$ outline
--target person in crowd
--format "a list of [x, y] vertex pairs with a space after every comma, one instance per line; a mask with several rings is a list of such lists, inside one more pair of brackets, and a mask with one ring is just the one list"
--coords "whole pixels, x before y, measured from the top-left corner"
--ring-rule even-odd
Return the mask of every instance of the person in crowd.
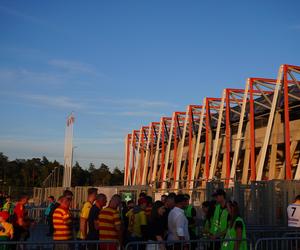
[[145, 212], [147, 219], [147, 221], [149, 221], [151, 216], [152, 207], [153, 203], [153, 200], [151, 196], [146, 196], [145, 198], [147, 201], [147, 207], [145, 208]]
[[216, 205], [214, 213], [212, 220], [212, 226], [210, 231], [210, 235], [211, 239], [221, 239], [225, 236], [228, 225], [228, 211], [226, 208], [226, 192], [222, 189], [218, 189], [213, 195], [213, 196], [216, 200], [217, 205]]
[[294, 202], [292, 204], [288, 205], [287, 209], [288, 221], [288, 226], [291, 227], [296, 227], [300, 228], [300, 195], [297, 195], [295, 198]]
[[[166, 233], [165, 227], [164, 226], [161, 222], [166, 210], [162, 201], [156, 201], [153, 205], [150, 218], [148, 229], [148, 236], [150, 241], [163, 241], [165, 237]], [[148, 245], [147, 250], [153, 249], [157, 249], [157, 245]], [[164, 250], [165, 248], [164, 244], [160, 244], [159, 247], [160, 250]]]
[[22, 240], [24, 241], [28, 239], [30, 235], [29, 232], [30, 225], [30, 221], [28, 218], [28, 213], [26, 209], [25, 210], [25, 206], [28, 202], [29, 197], [25, 194], [22, 194], [14, 209], [13, 220], [14, 232], [14, 236], [13, 241], [18, 241]]
[[0, 208], [2, 208], [5, 202], [5, 195], [1, 190], [0, 192]]
[[[59, 206], [54, 210], [53, 217], [53, 225], [54, 229], [53, 238], [54, 241], [65, 241], [72, 240], [72, 218], [70, 210], [70, 206], [72, 201], [70, 197], [66, 196], [61, 196], [59, 200]], [[55, 250], [68, 250], [72, 248], [73, 247], [68, 244], [56, 244], [55, 246]]]
[[47, 234], [51, 235], [53, 234], [53, 230], [51, 229], [53, 229], [52, 216], [50, 216], [50, 214], [55, 205], [55, 200], [54, 196], [49, 196], [48, 199], [48, 203], [49, 203], [45, 211], [46, 220], [49, 228], [49, 233]]
[[73, 196], [73, 192], [70, 190], [66, 189], [65, 191], [64, 189], [63, 196], [70, 199], [72, 203]]
[[[99, 236], [100, 240], [114, 240], [119, 241], [120, 244], [122, 244], [122, 227], [121, 223], [120, 214], [118, 210], [121, 204], [121, 199], [120, 195], [114, 194], [116, 195], [113, 195], [109, 203], [108, 207], [102, 209], [99, 215]], [[114, 244], [110, 244], [106, 243], [108, 244], [100, 244], [100, 249], [107, 250], [116, 250], [118, 245]]]
[[122, 218], [123, 216], [123, 221], [124, 229], [123, 234], [124, 244], [126, 244], [129, 237], [128, 227], [129, 223], [128, 217], [126, 216], [129, 211], [134, 208], [135, 204], [133, 200], [129, 200], [128, 202], [127, 200], [126, 208], [122, 210], [123, 215]]
[[146, 240], [147, 234], [147, 217], [145, 211], [147, 207], [148, 203], [146, 199], [147, 198], [140, 198], [138, 201], [138, 206], [136, 206], [127, 213], [128, 221], [129, 221], [128, 226], [128, 232], [129, 236], [128, 238], [129, 242], [139, 241]]
[[209, 236], [212, 226], [212, 221], [214, 213], [215, 207], [215, 202], [213, 201], [204, 201], [202, 204], [202, 211], [204, 216], [204, 220], [203, 235], [205, 237]]
[[188, 194], [184, 194], [186, 200], [186, 205], [184, 211], [186, 217], [187, 217], [188, 221], [189, 233], [191, 241], [196, 239], [196, 228], [197, 230], [196, 223], [196, 214], [197, 216], [196, 210], [192, 204], [190, 204], [190, 195]]
[[127, 205], [128, 211], [134, 207], [135, 206], [135, 202], [133, 200], [129, 200], [127, 203]]
[[[175, 206], [170, 212], [168, 216], [168, 237], [167, 239], [171, 241], [182, 240], [189, 240], [190, 238], [188, 228], [188, 221], [184, 214], [184, 209], [186, 205], [186, 199], [184, 195], [182, 194], [178, 194], [175, 198]], [[181, 248], [181, 245], [177, 246], [175, 243], [175, 249], [177, 248]]]
[[126, 217], [126, 213], [128, 212], [127, 204], [126, 201], [122, 201], [121, 204], [121, 214], [120, 212], [122, 222], [124, 222], [124, 218]]
[[163, 194], [161, 197], [161, 201], [165, 206], [166, 198], [167, 200], [167, 195]]
[[99, 194], [97, 194], [94, 204], [90, 210], [88, 218], [88, 226], [89, 230], [87, 236], [87, 240], [98, 240], [99, 238], [99, 215], [101, 210], [106, 206], [107, 202], [107, 198], [105, 194], [101, 193]]
[[165, 203], [166, 212], [164, 214], [162, 223], [164, 224], [166, 230], [168, 230], [168, 216], [170, 212], [175, 206], [175, 200], [176, 194], [174, 193], [170, 193], [167, 197]]
[[139, 198], [146, 198], [147, 194], [145, 192], [141, 192], [139, 195]]
[[[0, 241], [8, 241], [13, 239], [14, 232], [13, 225], [7, 221], [9, 218], [9, 213], [6, 211], [1, 211], [0, 214]], [[8, 249], [8, 248], [0, 246], [0, 250]]]
[[97, 188], [89, 188], [88, 191], [88, 195], [87, 200], [84, 204], [81, 210], [80, 217], [80, 229], [78, 235], [78, 239], [82, 240], [86, 240], [88, 232], [88, 220], [89, 214], [95, 200], [96, 200], [97, 192], [98, 191]]
[[[227, 209], [229, 213], [230, 217], [229, 224], [226, 232], [225, 239], [222, 243], [222, 245], [221, 250], [247, 250], [247, 248], [246, 233], [245, 224], [239, 213], [238, 203], [235, 201], [228, 201], [227, 204]], [[227, 238], [230, 241], [226, 241]]]
[[50, 209], [48, 217], [50, 222], [49, 225], [49, 233], [48, 231], [47, 236], [52, 237], [53, 235], [54, 230], [53, 223], [53, 214], [55, 210], [55, 209], [59, 207], [62, 199], [64, 197], [63, 195], [59, 197], [57, 201], [54, 202], [53, 206], [51, 206], [51, 209]]
[[7, 195], [6, 200], [2, 208], [2, 211], [7, 211], [11, 217], [13, 214], [14, 207], [12, 202], [11, 200], [11, 196], [8, 196]]

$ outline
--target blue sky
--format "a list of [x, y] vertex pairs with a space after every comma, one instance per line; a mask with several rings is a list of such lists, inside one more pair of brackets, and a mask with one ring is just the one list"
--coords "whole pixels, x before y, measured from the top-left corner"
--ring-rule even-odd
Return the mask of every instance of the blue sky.
[[182, 111], [189, 104], [200, 104], [204, 96], [219, 97], [224, 87], [244, 88], [246, 77], [276, 77], [279, 66], [284, 63], [300, 65], [300, 26], [300, 1], [188, 1], [166, 0], [140, 1], [9, 1], [1, 0], [0, 5], [0, 117], [0, 152], [4, 152], [10, 159], [48, 156], [51, 160], [56, 159], [63, 163], [63, 151], [65, 124], [66, 117], [71, 111], [75, 111], [74, 143], [77, 147], [73, 158], [85, 166], [92, 162], [99, 166], [102, 161], [112, 167], [118, 166], [123, 169], [124, 139], [126, 134], [152, 121], [158, 121], [161, 115], [171, 115], [172, 111]]

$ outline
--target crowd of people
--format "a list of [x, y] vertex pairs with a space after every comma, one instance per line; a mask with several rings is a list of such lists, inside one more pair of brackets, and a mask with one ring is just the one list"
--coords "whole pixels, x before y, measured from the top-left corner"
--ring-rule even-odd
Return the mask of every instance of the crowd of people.
[[[140, 193], [136, 203], [133, 199], [126, 202], [121, 200], [121, 196], [117, 194], [113, 195], [108, 202], [106, 195], [98, 192], [97, 188], [89, 188], [87, 198], [80, 211], [79, 221], [72, 216], [71, 209], [73, 194], [70, 190], [65, 190], [57, 200], [52, 196], [48, 196], [48, 206], [45, 211], [49, 229], [48, 236], [52, 238], [54, 242], [61, 243], [54, 246], [58, 250], [67, 250], [72, 249], [71, 244], [64, 244], [64, 241], [76, 240], [81, 241], [116, 241], [120, 247], [131, 242], [133, 250], [137, 249], [133, 243], [138, 242], [148, 242], [147, 247], [141, 247], [147, 250], [157, 249], [158, 250], [183, 248], [196, 249], [196, 241], [200, 239], [208, 239], [206, 249], [238, 250], [236, 249], [247, 250], [245, 223], [239, 214], [238, 202], [227, 200], [226, 193], [223, 189], [218, 189], [213, 195], [211, 200], [202, 203], [201, 213], [204, 220], [200, 227], [199, 222], [199, 211], [190, 203], [190, 195], [170, 193], [166, 195], [162, 195], [160, 200], [155, 201], [145, 193]], [[23, 193], [15, 204], [11, 201], [11, 197], [0, 194], [0, 241], [26, 241], [30, 235], [30, 226], [32, 222], [28, 215], [26, 207], [29, 197]], [[298, 210], [300, 203], [300, 196], [297, 196], [294, 203], [290, 204], [287, 209], [289, 226], [299, 226], [300, 214]], [[83, 249], [98, 249], [113, 250], [117, 249], [117, 244], [96, 242], [95, 244], [87, 244]], [[167, 243], [172, 241], [189, 242], [188, 246], [178, 243], [171, 246]]]
[[[245, 224], [239, 213], [238, 204], [234, 201], [226, 201], [226, 192], [222, 189], [218, 189], [213, 195], [213, 200], [203, 202], [202, 207], [202, 211], [205, 219], [203, 228], [200, 232], [197, 220], [197, 211], [190, 203], [190, 196], [187, 194], [179, 194], [171, 193], [167, 195], [162, 195], [161, 199], [153, 202], [152, 197], [141, 192], [136, 204], [132, 199], [126, 202], [122, 201], [120, 195], [114, 194], [108, 202], [106, 195], [102, 193], [97, 194], [97, 188], [89, 188], [87, 201], [83, 204], [80, 215], [79, 227], [75, 237], [78, 240], [86, 240], [90, 241], [99, 240], [117, 241], [123, 246], [128, 243], [144, 241], [154, 242], [147, 245], [148, 250], [154, 248], [167, 249], [168, 245], [162, 243], [166, 241], [191, 241], [190, 248], [195, 249], [196, 245], [194, 240], [202, 238], [216, 240], [214, 243], [214, 249], [247, 249]], [[49, 227], [49, 233], [53, 238], [54, 241], [65, 241], [74, 239], [72, 216], [70, 210], [73, 195], [71, 191], [67, 190], [56, 202], [52, 196], [49, 197], [49, 205], [45, 212]], [[101, 243], [100, 248], [112, 250], [116, 249], [116, 244], [105, 244]], [[59, 244], [56, 249], [69, 249], [70, 246], [65, 244]], [[96, 245], [88, 245], [88, 249], [96, 249]], [[230, 239], [234, 241], [220, 241], [223, 239]], [[153, 243], [161, 241], [162, 244]]]
[[28, 239], [30, 235], [30, 226], [32, 221], [29, 217], [25, 208], [25, 206], [28, 202], [29, 198], [27, 194], [22, 194], [17, 202], [13, 203], [10, 196], [6, 196], [0, 192], [0, 241], [24, 241]]

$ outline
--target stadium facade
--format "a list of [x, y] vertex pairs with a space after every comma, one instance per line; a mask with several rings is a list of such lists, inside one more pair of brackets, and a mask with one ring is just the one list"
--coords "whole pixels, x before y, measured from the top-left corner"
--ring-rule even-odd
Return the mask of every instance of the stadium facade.
[[300, 180], [300, 70], [300, 66], [286, 65], [281, 65], [279, 69], [277, 79], [255, 78], [247, 78], [245, 89], [224, 89], [221, 96], [216, 98], [206, 97], [203, 102], [195, 105], [189, 105], [184, 112], [175, 112], [169, 117], [161, 117], [160, 121], [151, 123], [136, 130], [127, 135], [125, 141], [125, 163], [124, 186], [145, 185], [154, 186], [161, 191], [169, 189], [176, 190], [182, 189], [191, 190], [200, 187], [205, 187], [207, 182], [214, 180], [222, 180], [228, 188], [236, 181], [246, 184], [256, 181], [280, 179], [281, 180]]

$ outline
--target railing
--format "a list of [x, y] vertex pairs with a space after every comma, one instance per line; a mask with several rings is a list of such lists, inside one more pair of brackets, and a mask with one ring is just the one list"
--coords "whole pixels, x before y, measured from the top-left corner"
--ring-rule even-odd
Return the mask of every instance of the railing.
[[[215, 239], [217, 240], [204, 239], [184, 241], [137, 241], [128, 243], [123, 250], [195, 250], [193, 249], [202, 250], [218, 250], [225, 246], [231, 245], [228, 249], [233, 249], [236, 243], [245, 245], [242, 249], [253, 250], [300, 250], [300, 236], [296, 237], [285, 237], [263, 238], [257, 240], [255, 244], [252, 244], [251, 240], [247, 239], [243, 240], [229, 239]], [[0, 241], [0, 249], [11, 250], [9, 249], [44, 250], [62, 249], [65, 250], [119, 250], [123, 248], [118, 241], [106, 240], [86, 241], [88, 240], [56, 241], [48, 240], [50, 241], [21, 241], [17, 242], [11, 241]]]
[[258, 239], [256, 242], [254, 250], [299, 250], [300, 248], [300, 236], [297, 237], [286, 237], [270, 238], [266, 238]]
[[[44, 207], [30, 207], [32, 208], [27, 208], [29, 218], [33, 220], [35, 223], [40, 224], [45, 224], [47, 223], [47, 219], [45, 215], [45, 212], [46, 208]], [[76, 209], [72, 209], [70, 210], [71, 212], [73, 217], [73, 221], [77, 226], [78, 222], [80, 213], [80, 210]]]
[[294, 234], [298, 231], [299, 231], [297, 228], [287, 227], [258, 226], [248, 226], [247, 228], [246, 226], [247, 238], [249, 238], [252, 242], [256, 242], [258, 239], [263, 238], [276, 238], [281, 237], [298, 236]]
[[10, 250], [12, 249], [41, 250], [51, 250], [55, 249], [68, 250], [116, 250], [120, 249], [120, 245], [118, 241], [106, 240], [99, 240], [95, 241], [52, 241], [44, 242], [46, 241], [36, 242], [26, 242], [22, 241], [18, 242], [8, 241], [0, 241], [0, 249]]
[[[230, 239], [218, 239], [214, 240], [204, 239], [199, 240], [179, 241], [144, 241], [130, 242], [125, 246], [125, 250], [167, 250], [165, 249], [172, 250], [195, 250], [193, 249], [202, 250], [219, 250], [222, 246], [224, 247], [229, 245], [233, 245], [237, 243], [246, 245], [247, 249], [252, 249], [252, 245], [249, 239], [242, 240]], [[227, 248], [232, 250], [233, 248]]]

